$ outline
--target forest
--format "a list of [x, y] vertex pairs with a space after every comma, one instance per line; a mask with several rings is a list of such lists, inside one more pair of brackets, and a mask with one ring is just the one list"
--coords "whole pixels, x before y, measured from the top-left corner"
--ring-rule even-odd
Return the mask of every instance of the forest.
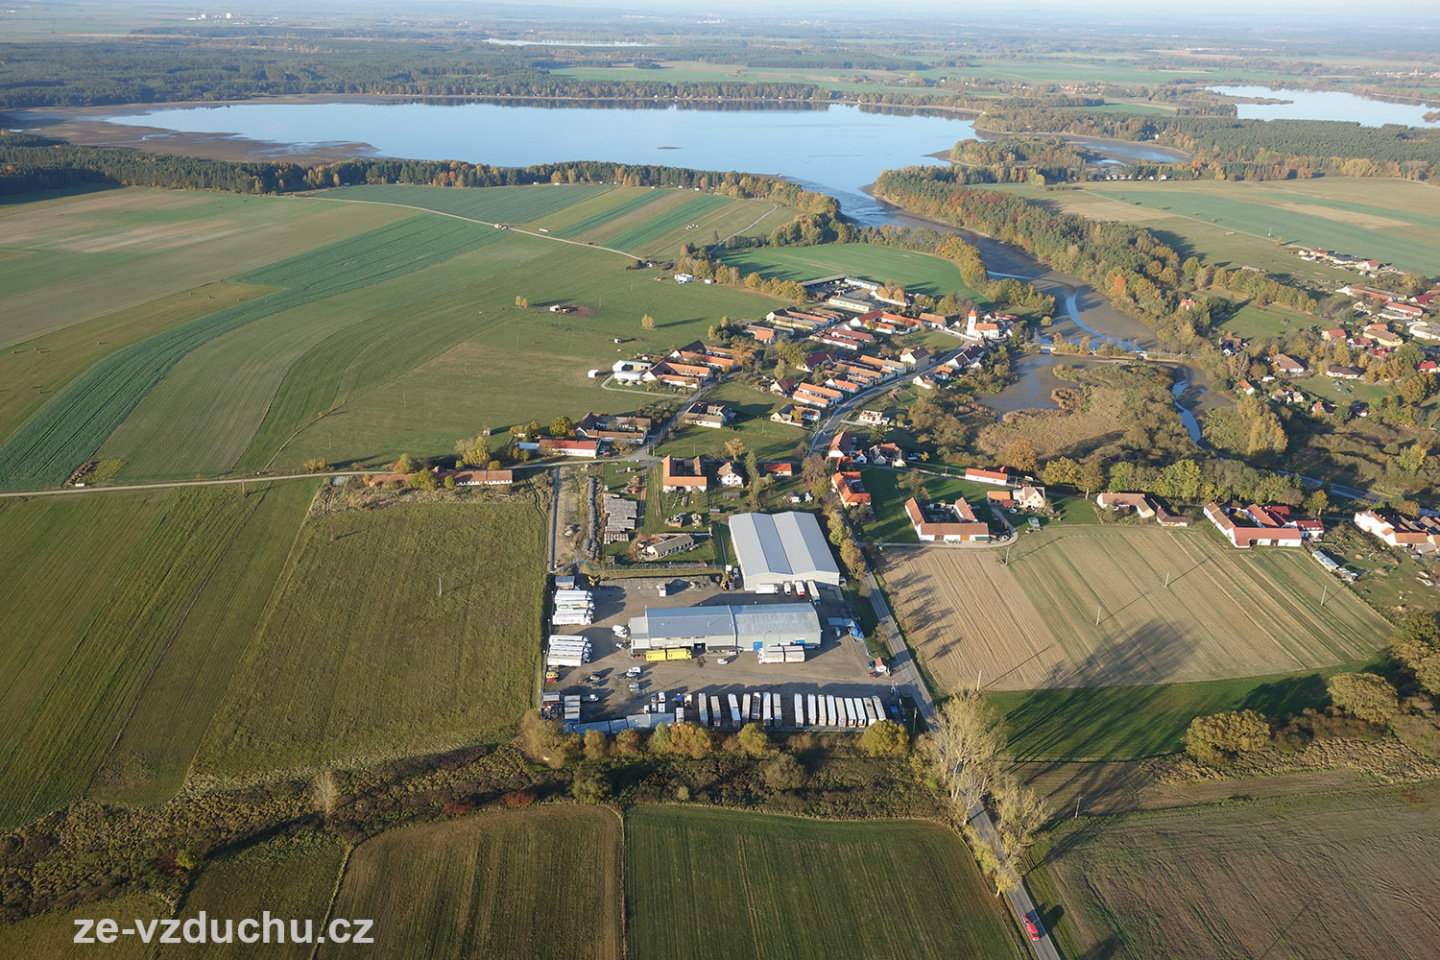
[[131, 149], [72, 145], [31, 135], [0, 132], [0, 196], [86, 185], [118, 185], [181, 189], [204, 189], [250, 194], [276, 194], [361, 183], [392, 183], [472, 187], [523, 185], [538, 183], [621, 183], [625, 185], [696, 188], [738, 198], [757, 198], [832, 217], [840, 213], [836, 200], [778, 177], [731, 172], [703, 171], [656, 165], [628, 165], [603, 161], [566, 162], [511, 168], [461, 162], [363, 158], [307, 167], [287, 162], [238, 162], [152, 154]]

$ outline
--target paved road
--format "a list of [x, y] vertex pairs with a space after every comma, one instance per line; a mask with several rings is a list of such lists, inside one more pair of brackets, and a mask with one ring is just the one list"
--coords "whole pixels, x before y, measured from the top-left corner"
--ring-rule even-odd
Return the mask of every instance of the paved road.
[[[903, 387], [905, 382], [935, 369], [941, 365], [941, 358], [937, 357], [928, 364], [917, 368], [902, 376], [862, 391], [844, 400], [833, 409], [828, 417], [818, 424], [806, 453], [814, 453], [823, 445], [827, 443], [846, 414], [865, 401], [878, 394]], [[942, 350], [942, 355], [949, 352]]]
[[[935, 724], [937, 716], [935, 704], [919, 673], [918, 669], [872, 572], [867, 569], [864, 580], [870, 591], [870, 598], [881, 629], [893, 654], [892, 677], [897, 692], [911, 698], [928, 724]], [[982, 804], [977, 801], [968, 808], [969, 819], [983, 839], [990, 843], [1001, 860], [1005, 859], [996, 828]], [[1006, 894], [1012, 910], [1023, 926], [1023, 918], [1037, 911], [1022, 881], [1021, 885]], [[1040, 941], [1029, 941], [1038, 960], [1060, 960], [1060, 955], [1047, 929]]]

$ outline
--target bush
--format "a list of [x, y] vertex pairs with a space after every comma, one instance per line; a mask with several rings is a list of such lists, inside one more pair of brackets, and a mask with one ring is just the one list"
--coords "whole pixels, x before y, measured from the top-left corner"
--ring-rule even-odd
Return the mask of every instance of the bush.
[[650, 737], [649, 750], [652, 754], [665, 754], [671, 752], [672, 747], [670, 729], [668, 724], [660, 723], [654, 729]]
[[403, 474], [409, 474], [417, 471], [420, 467], [415, 460], [408, 454], [402, 454], [395, 463], [393, 468], [393, 472]]
[[642, 737], [637, 730], [627, 728], [617, 733], [615, 739], [615, 749], [617, 754], [621, 756], [636, 756], [640, 754], [642, 749]]
[[1210, 766], [1225, 766], [1238, 755], [1263, 747], [1269, 742], [1269, 724], [1262, 715], [1252, 710], [1243, 710], [1192, 719], [1184, 738], [1186, 752], [1195, 759]]
[[524, 789], [503, 794], [500, 801], [505, 807], [513, 809], [522, 809], [534, 803], [536, 799], [536, 795], [532, 790]]
[[436, 476], [428, 470], [421, 470], [410, 475], [409, 480], [409, 485], [412, 489], [421, 490], [433, 490], [437, 488], [439, 484]]
[[670, 748], [673, 752], [696, 759], [708, 756], [713, 750], [713, 742], [709, 731], [693, 723], [686, 722], [674, 725], [670, 731]]
[[583, 742], [584, 755], [587, 760], [596, 761], [604, 759], [609, 754], [609, 737], [600, 730], [590, 730], [584, 735]]
[[328, 469], [328, 463], [322, 458], [313, 458], [303, 461], [302, 468], [307, 472], [315, 473], [322, 472]]
[[760, 771], [762, 780], [773, 790], [792, 790], [803, 786], [807, 778], [806, 770], [793, 755], [786, 753], [777, 756], [761, 765]]
[[1398, 713], [1399, 707], [1398, 695], [1394, 686], [1384, 678], [1372, 673], [1342, 673], [1332, 676], [1327, 682], [1327, 690], [1336, 707], [1359, 719], [1379, 725], [1388, 725]]
[[611, 788], [608, 780], [602, 771], [594, 769], [586, 769], [578, 773], [572, 784], [571, 793], [574, 798], [583, 802], [592, 803], [602, 803], [611, 796]]

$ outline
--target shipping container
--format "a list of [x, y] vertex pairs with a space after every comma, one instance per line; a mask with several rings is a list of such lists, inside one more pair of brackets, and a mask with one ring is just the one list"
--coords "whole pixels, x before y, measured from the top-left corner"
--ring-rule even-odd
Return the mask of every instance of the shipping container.
[[592, 594], [590, 590], [572, 589], [564, 589], [555, 591], [555, 598], [557, 602], [561, 600], [572, 600], [577, 599], [587, 601], [592, 600]]
[[751, 693], [743, 693], [741, 700], [741, 714], [743, 719], [740, 724], [741, 726], [750, 719], [752, 706], [751, 701]]
[[663, 649], [650, 649], [645, 652], [645, 657], [647, 662], [662, 661], [666, 660], [666, 651]]
[[871, 702], [872, 706], [875, 711], [876, 722], [886, 719], [887, 715], [883, 704], [879, 696], [871, 696]]
[[772, 708], [772, 725], [777, 727], [783, 725], [783, 704], [781, 695], [777, 692], [771, 694]]
[[718, 696], [709, 696], [710, 712], [710, 726], [715, 727], [723, 726], [723, 716], [721, 708], [720, 700]]
[[826, 717], [824, 725], [833, 727], [838, 725], [836, 701], [835, 697], [827, 695], [825, 698], [825, 711]]
[[803, 648], [792, 650], [785, 652], [783, 662], [788, 663], [801, 663], [805, 662], [805, 654]]
[[690, 648], [686, 647], [680, 647], [676, 648], [667, 648], [667, 660], [690, 660], [692, 656], [692, 652]]
[[684, 723], [686, 714], [685, 707], [682, 705], [678, 705], [675, 710], [675, 721], [677, 724]]
[[773, 725], [773, 720], [772, 701], [769, 694], [761, 694], [761, 719], [764, 725], [768, 727]]
[[757, 586], [754, 591], [757, 594], [765, 594], [767, 595], [779, 593], [779, 588], [774, 584], [762, 584], [764, 585]]
[[701, 726], [709, 726], [709, 714], [706, 696], [702, 694], [696, 698], [697, 702], [698, 721]]
[[866, 716], [866, 720], [867, 726], [876, 723], [881, 718], [876, 713], [874, 705], [870, 702], [868, 698], [862, 698], [862, 703]]
[[817, 698], [815, 694], [809, 694], [807, 697], [807, 706], [806, 715], [809, 726], [817, 726], [817, 707], [816, 702]]
[[855, 727], [860, 725], [860, 717], [856, 702], [854, 698], [845, 698], [846, 727]]
[[804, 698], [802, 694], [796, 693], [794, 696], [794, 726], [797, 728], [803, 728], [805, 724]]
[[740, 702], [735, 694], [728, 694], [728, 703], [732, 724], [736, 728], [742, 727]]
[[761, 694], [753, 693], [751, 699], [751, 704], [749, 716], [750, 721], [757, 722], [761, 719], [761, 706], [760, 702]]

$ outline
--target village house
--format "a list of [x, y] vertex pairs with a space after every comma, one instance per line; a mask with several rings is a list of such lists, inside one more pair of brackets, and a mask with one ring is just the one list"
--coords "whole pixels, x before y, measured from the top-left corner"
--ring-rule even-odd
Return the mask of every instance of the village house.
[[805, 383], [797, 386], [791, 398], [798, 403], [824, 408], [844, 398], [842, 392], [832, 388]]
[[930, 359], [931, 355], [930, 351], [924, 346], [916, 346], [914, 347], [907, 347], [900, 355], [900, 359], [909, 367], [914, 368], [926, 362]]
[[1440, 326], [1427, 321], [1421, 321], [1410, 324], [1407, 329], [1410, 336], [1415, 339], [1433, 342], [1440, 341]]
[[899, 468], [906, 465], [903, 450], [895, 443], [882, 443], [872, 447], [870, 451], [871, 463]]
[[1391, 331], [1388, 327], [1381, 325], [1371, 325], [1366, 328], [1364, 332], [1366, 336], [1382, 347], [1394, 348], [1403, 345], [1405, 339], [1400, 335]]
[[612, 367], [612, 377], [618, 382], [640, 383], [652, 366], [649, 362], [637, 360], [619, 360]]
[[979, 521], [967, 501], [962, 498], [947, 507], [930, 505], [929, 513], [937, 516], [943, 513], [953, 513], [957, 520], [932, 520], [914, 497], [906, 501], [905, 510], [918, 539], [924, 542], [987, 542], [990, 538], [989, 525]]
[[1348, 333], [1342, 328], [1323, 329], [1320, 333], [1322, 340], [1329, 341], [1338, 341], [1342, 342], [1347, 339]]
[[965, 335], [971, 339], [988, 340], [1000, 340], [1010, 335], [1009, 322], [1001, 317], [1005, 315], [986, 314], [983, 318], [973, 308], [967, 316], [965, 331]]
[[891, 418], [883, 414], [883, 411], [867, 409], [859, 411], [857, 418], [857, 422], [863, 425], [887, 425], [891, 423]]
[[[595, 440], [572, 440], [547, 438], [539, 441], [536, 445], [539, 452], [546, 457], [555, 456], [589, 458], [595, 458], [599, 456], [601, 441]], [[520, 444], [522, 448], [527, 444]]]
[[718, 347], [709, 346], [698, 340], [672, 351], [671, 358], [690, 364], [709, 367], [714, 370], [727, 371], [736, 364], [734, 351]]
[[708, 482], [701, 459], [697, 456], [691, 460], [678, 460], [668, 455], [662, 459], [662, 491], [667, 492], [694, 490], [702, 492], [708, 490]]
[[713, 375], [710, 367], [666, 360], [656, 364], [645, 373], [643, 379], [649, 382], [658, 382], [671, 386], [692, 390], [709, 381]]
[[967, 468], [964, 477], [967, 481], [991, 484], [1003, 486], [1009, 486], [1012, 480], [1007, 469], [990, 470], [975, 468]]
[[1283, 387], [1274, 391], [1270, 398], [1276, 402], [1288, 405], [1292, 404], [1303, 403], [1305, 399], [1305, 395], [1300, 391], [1292, 387]]
[[770, 385], [770, 392], [779, 396], [788, 397], [792, 395], [799, 382], [798, 378], [791, 376], [787, 376], [774, 381]]
[[789, 478], [794, 476], [796, 471], [796, 464], [791, 461], [766, 461], [759, 464], [763, 474], [776, 477]]
[[834, 362], [835, 358], [833, 354], [826, 352], [817, 352], [807, 356], [801, 363], [799, 367], [803, 372], [810, 373], [817, 371]]
[[1046, 493], [1045, 488], [1029, 484], [1022, 484], [1013, 491], [1013, 498], [1019, 508], [1030, 511], [1037, 512], [1049, 511], [1050, 507]]
[[771, 414], [770, 419], [774, 422], [802, 426], [818, 422], [821, 417], [820, 410], [814, 407], [787, 404]]
[[871, 503], [871, 494], [865, 490], [860, 472], [838, 472], [832, 475], [832, 484], [844, 506], [848, 508], [860, 506], [869, 507]]
[[734, 488], [742, 487], [745, 482], [744, 476], [736, 465], [730, 461], [726, 461], [717, 469], [717, 477], [722, 486]]
[[769, 345], [787, 337], [786, 333], [775, 328], [753, 323], [745, 325], [744, 330], [758, 343]]
[[863, 330], [854, 330], [842, 328], [831, 328], [811, 337], [826, 345], [838, 347], [845, 350], [856, 351], [869, 346], [876, 341], [875, 335]]
[[987, 501], [992, 507], [996, 507], [1008, 511], [1014, 509], [1016, 505], [1011, 490], [1005, 489], [1006, 490], [989, 491], [986, 496]]
[[1354, 516], [1354, 523], [1359, 529], [1376, 537], [1392, 547], [1399, 547], [1419, 553], [1430, 553], [1440, 547], [1440, 520], [1424, 516], [1412, 519], [1390, 511], [1372, 511], [1357, 512]]
[[1257, 392], [1257, 388], [1247, 379], [1241, 379], [1236, 386], [1236, 390], [1246, 396], [1252, 396]]
[[1272, 358], [1272, 365], [1276, 372], [1287, 377], [1298, 377], [1303, 375], [1307, 369], [1303, 363], [1285, 354], [1279, 354]]
[[[1296, 547], [1302, 544], [1303, 536], [1298, 529], [1275, 526], [1254, 526], [1237, 524], [1227, 512], [1217, 504], [1212, 502], [1204, 507], [1205, 515], [1235, 547], [1244, 549], [1254, 546], [1283, 546]], [[1241, 512], [1244, 517], [1250, 518], [1249, 513]]]
[[1238, 337], [1230, 336], [1222, 336], [1219, 340], [1219, 345], [1223, 356], [1232, 356], [1237, 354], [1244, 348], [1244, 341]]
[[690, 534], [664, 534], [646, 538], [643, 542], [642, 552], [648, 559], [660, 559], [681, 552], [687, 551], [695, 548], [695, 540]]
[[723, 428], [734, 418], [734, 412], [731, 408], [724, 404], [696, 401], [688, 406], [680, 415], [680, 421], [686, 424], [714, 428]]
[[842, 429], [833, 436], [826, 458], [838, 460], [842, 462], [849, 459], [854, 455], [857, 445], [854, 436], [847, 431]]
[[577, 436], [583, 439], [605, 440], [635, 444], [644, 443], [653, 424], [650, 418], [587, 413], [575, 426]]
[[918, 375], [913, 378], [913, 383], [922, 390], [933, 390], [937, 384], [934, 379], [925, 375]]
[[1131, 510], [1142, 519], [1153, 519], [1156, 514], [1156, 507], [1144, 493], [1122, 493], [1102, 492], [1096, 496], [1096, 504], [1103, 509], [1122, 511]]
[[1326, 375], [1334, 379], [1338, 379], [1353, 380], [1360, 379], [1363, 375], [1361, 371], [1351, 366], [1336, 364], [1329, 364], [1326, 369]]
[[513, 483], [513, 471], [506, 469], [494, 470], [463, 470], [455, 472], [453, 476], [457, 486], [498, 486], [509, 485]]

